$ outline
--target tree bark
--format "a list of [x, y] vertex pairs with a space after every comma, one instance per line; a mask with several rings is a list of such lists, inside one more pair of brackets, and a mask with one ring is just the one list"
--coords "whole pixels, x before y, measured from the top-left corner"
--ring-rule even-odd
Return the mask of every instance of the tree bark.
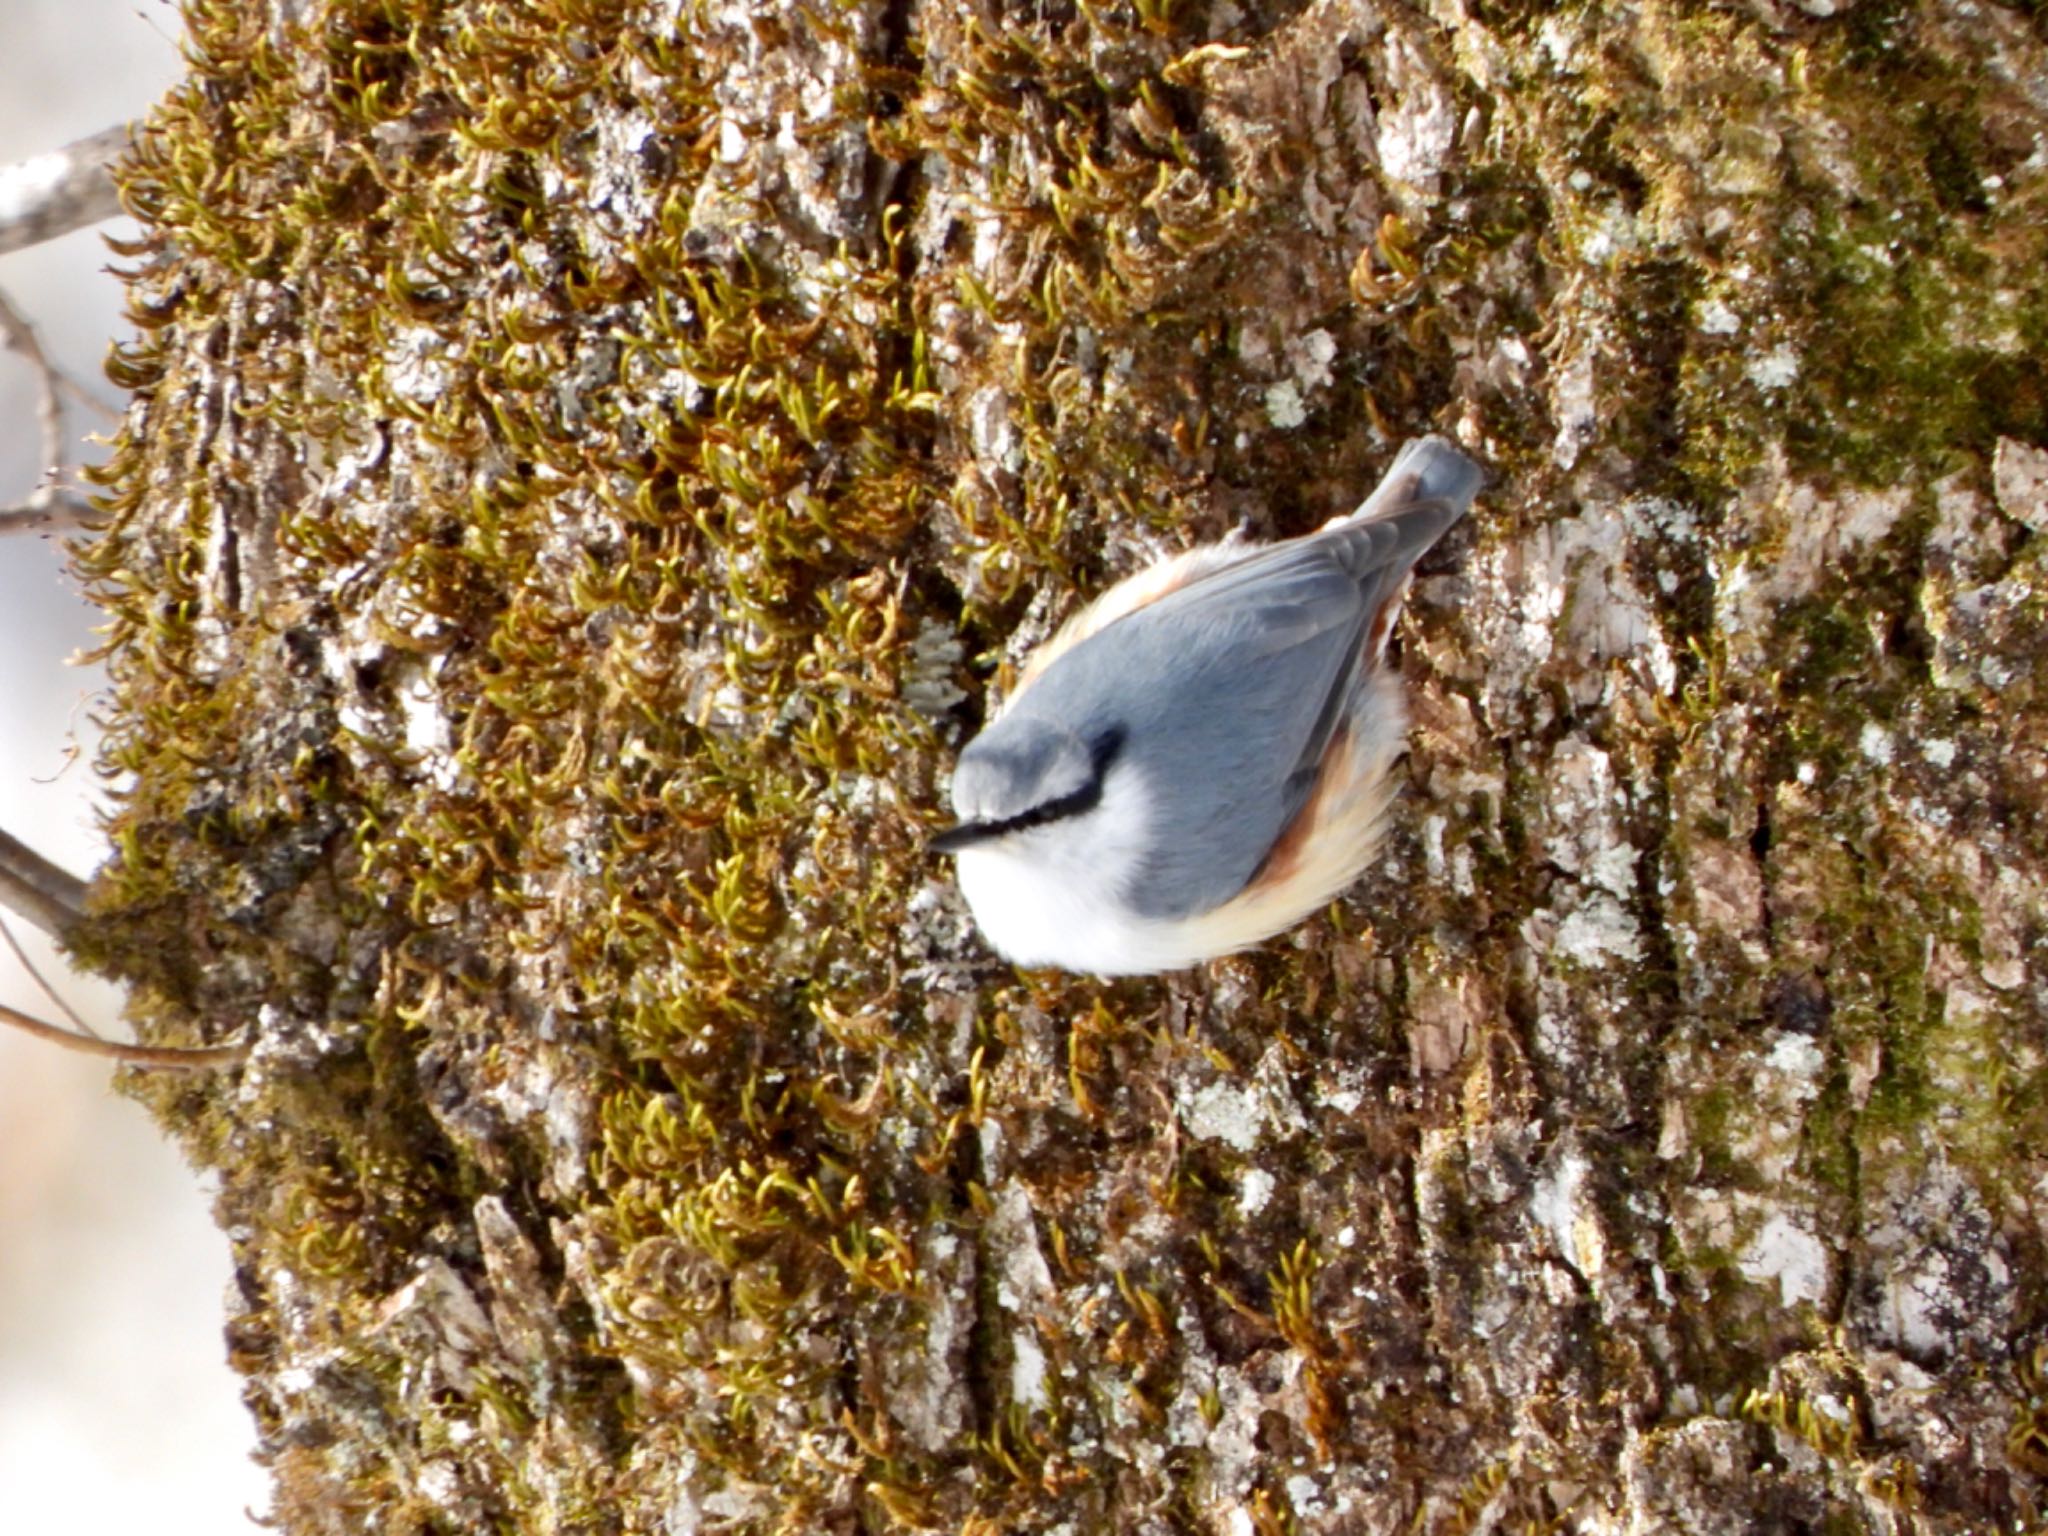
[[[130, 984], [145, 1040], [259, 1040], [238, 1072], [134, 1085], [219, 1180], [241, 1291], [229, 1332], [289, 1531], [838, 1531], [1977, 1530], [2036, 1522], [2048, 1464], [2048, 1059], [2042, 678], [2048, 53], [2037, 8], [1976, 3], [1086, 3], [272, 3], [190, 7], [192, 75], [142, 132], [121, 177], [147, 232], [131, 284], [141, 338], [111, 365], [135, 394], [82, 567], [110, 622], [108, 768], [132, 776], [79, 951]], [[1353, 505], [1404, 436], [1450, 430], [1495, 473], [1478, 512], [1428, 560], [1398, 642], [1418, 721], [1381, 866], [1325, 915], [1258, 951], [1150, 983], [1013, 973], [985, 953], [924, 833], [941, 820], [948, 761], [1021, 659], [1072, 606], [1149, 557], [1238, 527], [1293, 534]]]

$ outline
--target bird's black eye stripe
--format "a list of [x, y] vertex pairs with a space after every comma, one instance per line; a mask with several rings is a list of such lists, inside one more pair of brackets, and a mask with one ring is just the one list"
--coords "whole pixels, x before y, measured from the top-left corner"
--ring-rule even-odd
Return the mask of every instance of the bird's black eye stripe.
[[1074, 791], [1039, 804], [1010, 817], [997, 820], [963, 823], [933, 837], [931, 847], [938, 852], [951, 852], [985, 840], [1030, 829], [1090, 811], [1099, 804], [1106, 775], [1125, 745], [1125, 733], [1121, 727], [1112, 727], [1099, 734], [1090, 745], [1091, 770], [1087, 782]]
[[1126, 742], [1126, 734], [1122, 726], [1112, 726], [1099, 733], [1090, 746], [1092, 776], [1099, 796], [1101, 782], [1105, 777], [1109, 768], [1121, 753]]

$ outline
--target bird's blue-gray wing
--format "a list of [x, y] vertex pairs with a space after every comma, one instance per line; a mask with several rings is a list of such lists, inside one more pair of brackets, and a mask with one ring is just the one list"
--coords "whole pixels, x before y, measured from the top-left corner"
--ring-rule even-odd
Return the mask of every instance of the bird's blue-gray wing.
[[1296, 699], [1304, 724], [1287, 767], [1287, 781], [1302, 780], [1302, 794], [1312, 783], [1359, 670], [1376, 662], [1392, 615], [1390, 611], [1416, 561], [1463, 514], [1471, 493], [1454, 502], [1437, 499], [1395, 505], [1369, 521], [1351, 520], [1275, 548], [1189, 584], [1134, 616], [1185, 633], [1211, 632], [1250, 669], [1296, 685], [1321, 680], [1310, 697]]
[[1136, 904], [1156, 916], [1182, 916], [1210, 908], [1238, 893], [1303, 808], [1364, 671], [1376, 663], [1396, 601], [1415, 562], [1465, 511], [1480, 482], [1477, 467], [1439, 438], [1406, 447], [1376, 494], [1350, 519], [1202, 577], [1115, 625], [1132, 631], [1098, 652], [1159, 680], [1163, 695], [1131, 734], [1138, 766], [1169, 791], [1160, 796], [1158, 850]]

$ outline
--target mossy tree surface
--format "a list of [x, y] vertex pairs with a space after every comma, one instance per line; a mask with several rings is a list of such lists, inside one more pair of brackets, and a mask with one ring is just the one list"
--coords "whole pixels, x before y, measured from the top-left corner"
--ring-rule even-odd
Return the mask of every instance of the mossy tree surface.
[[[190, 79], [155, 115], [127, 167], [137, 339], [112, 365], [136, 398], [106, 479], [112, 521], [79, 558], [110, 623], [109, 765], [126, 785], [84, 953], [130, 985], [148, 1039], [257, 1041], [239, 1073], [134, 1085], [220, 1183], [242, 1291], [230, 1332], [289, 1531], [1274, 1531], [2012, 1528], [2048, 1493], [2047, 713], [2041, 705], [2048, 424], [2048, 52], [2037, 7], [1947, 4], [1063, 3], [188, 0]], [[1138, 562], [1239, 525], [1292, 534], [1354, 503], [1402, 436], [1435, 426], [1490, 460], [1496, 488], [1426, 568], [1402, 634], [1418, 723], [1385, 857], [1370, 880], [1292, 937], [1177, 978], [1106, 985], [994, 964], [921, 840], [940, 818], [947, 763], [1019, 659], [1071, 606]]]

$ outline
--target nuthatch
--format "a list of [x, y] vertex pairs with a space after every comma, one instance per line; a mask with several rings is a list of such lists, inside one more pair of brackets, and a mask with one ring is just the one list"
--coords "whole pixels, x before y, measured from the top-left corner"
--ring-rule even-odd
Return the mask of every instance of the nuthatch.
[[1073, 618], [1032, 657], [1001, 715], [961, 752], [951, 788], [958, 824], [932, 840], [934, 848], [956, 854], [959, 883], [989, 943], [1014, 963], [1112, 975], [1168, 971], [1242, 949], [1286, 929], [1331, 900], [1361, 874], [1374, 850], [1407, 726], [1401, 686], [1381, 662], [1415, 562], [1463, 515], [1483, 480], [1477, 464], [1434, 435], [1404, 445], [1377, 490], [1355, 511], [1306, 536], [1261, 548], [1231, 538], [1160, 562], [1118, 584]]

